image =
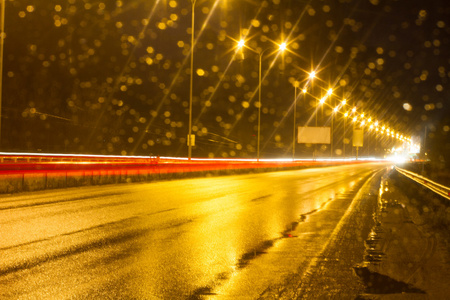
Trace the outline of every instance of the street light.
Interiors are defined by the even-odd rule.
[[[297,89],[299,86],[299,82],[295,80],[294,85],[294,109],[293,116],[294,114],[293,121],[293,131],[292,151],[292,156],[293,162],[295,158],[295,154],[296,126],[296,109],[297,103],[296,105],[297,99]],[[307,91],[306,87],[309,81],[313,80],[315,77],[316,72],[312,71],[309,75],[309,80],[305,85],[301,92],[303,93],[304,98]],[[282,45],[285,44],[284,42]],[[285,49],[285,48],[286,47],[282,48]],[[281,50],[281,45],[280,48]]]
[[[238,43],[238,47],[241,48],[245,47],[246,48],[259,55],[259,74],[258,93],[259,91],[258,100],[258,124],[257,145],[257,161],[259,161],[260,157],[260,129],[261,125],[260,121],[261,117],[261,98],[262,76],[262,59],[264,54],[267,50],[271,49],[271,47],[267,48],[266,49],[257,51],[250,47],[245,45],[245,41],[241,39]],[[278,50],[280,51],[284,51],[288,45],[284,42],[278,45]]]
[[[328,93],[324,96],[318,101],[319,103],[316,101],[317,105],[315,113],[315,127],[318,127],[318,115],[319,105],[320,105],[322,110],[320,111],[322,112],[321,119],[323,118],[323,105],[325,102],[327,97],[331,95],[332,94],[332,90],[331,88],[326,92]],[[314,149],[313,158],[315,161],[317,154],[317,144],[314,144]]]
[[[293,127],[293,136],[292,148],[293,150],[292,157],[293,161],[295,158],[295,149],[296,131],[296,109],[297,103],[296,105],[297,99],[297,88],[299,87],[299,83],[300,82],[296,81],[294,83],[294,108]],[[303,96],[304,97],[307,91],[306,87],[305,86],[302,90]],[[310,79],[314,78],[314,75],[312,78],[310,74]]]
[[[322,109],[322,113],[321,120],[323,117],[323,106],[322,106],[325,102],[327,97],[329,97],[332,93],[332,88],[328,89],[327,94],[320,99],[318,104],[317,105],[315,113],[315,126],[318,127],[318,107],[320,104]],[[317,153],[317,144],[314,144],[314,151],[313,158],[315,161]]]

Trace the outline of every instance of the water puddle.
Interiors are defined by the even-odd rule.
[[[356,274],[363,280],[365,287],[365,292],[372,294],[382,294],[405,293],[418,293],[425,294],[425,292],[409,284],[394,279],[390,277],[370,270],[368,266],[364,265],[354,267]]]

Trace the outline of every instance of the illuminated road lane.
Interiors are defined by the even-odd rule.
[[[350,203],[343,195],[348,195],[375,171],[387,167],[383,164],[366,164],[279,172],[111,186],[87,187],[3,196],[0,201],[0,298],[99,298],[174,299],[209,295],[220,298],[241,296],[252,298],[263,292],[268,285],[281,281],[283,276],[309,261],[327,243],[325,238],[310,238],[324,230],[319,224],[331,223],[330,231],[336,226]],[[322,207],[322,211],[331,210],[339,212],[333,221],[314,218],[314,211]],[[303,220],[305,231],[294,238],[284,238]],[[301,243],[303,238],[308,242],[308,249],[297,250],[291,242]],[[280,255],[281,248],[289,258],[289,264]]]

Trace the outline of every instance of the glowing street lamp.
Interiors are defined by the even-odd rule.
[[[259,55],[259,74],[258,93],[259,91],[258,100],[258,124],[257,145],[257,161],[259,161],[260,155],[260,130],[261,108],[261,98],[262,76],[262,60],[264,53],[268,50],[272,48],[272,47],[267,48],[263,50],[258,51],[253,49],[248,46],[245,45],[245,41],[241,39],[238,43],[238,47],[241,48],[245,47],[246,48]],[[286,49],[287,45],[284,41],[283,43],[279,44],[278,47],[278,51],[282,52]]]
[[[331,88],[327,90],[327,94],[320,99],[318,104],[317,105],[317,106],[322,105],[324,104],[327,98],[328,97],[333,94],[331,93],[333,92]],[[315,119],[316,123],[316,127],[318,126],[317,115],[318,115],[317,110],[316,108],[316,114]]]

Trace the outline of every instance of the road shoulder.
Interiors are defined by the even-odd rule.
[[[448,284],[450,277],[448,242],[448,221],[449,205],[436,195],[426,192],[417,184],[410,182],[395,171],[391,171],[387,176],[383,177],[378,198],[378,207],[375,216],[375,225],[366,241],[365,260],[354,268],[365,284],[365,293],[360,295],[360,299],[446,299],[450,293],[450,288]]]
[[[364,285],[353,270],[354,265],[361,260],[364,254],[364,242],[374,224],[373,217],[376,207],[378,189],[383,171],[375,174],[363,185],[339,223],[331,234],[328,242],[322,250],[309,263],[307,267],[301,266],[298,272],[285,279],[284,286],[272,286],[261,295],[260,299],[328,299],[332,298],[345,299],[353,299],[364,292]]]

